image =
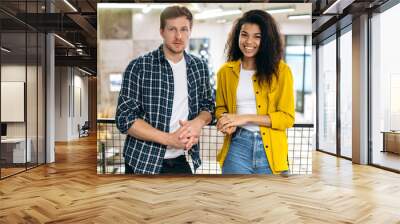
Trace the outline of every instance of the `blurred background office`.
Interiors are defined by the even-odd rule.
[[[291,68],[295,79],[296,103],[296,123],[313,123],[315,111],[314,106],[313,84],[311,70],[312,59],[311,54],[311,4],[265,3],[187,3],[183,5],[190,9],[194,16],[193,30],[187,51],[207,61],[209,66],[211,84],[215,90],[216,84],[216,79],[215,75],[219,68],[225,61],[224,51],[226,42],[234,21],[247,11],[253,9],[265,10],[273,16],[279,25],[285,45],[284,50],[284,59]],[[169,4],[120,4],[104,3],[98,5],[98,68],[99,72],[98,87],[98,118],[113,118],[115,114],[116,102],[123,71],[131,60],[157,48],[162,42],[159,32],[160,13]]]

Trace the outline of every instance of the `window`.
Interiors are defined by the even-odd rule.
[[[371,109],[370,113],[371,119],[372,151],[372,162],[373,164],[397,170],[400,170],[400,105],[398,97],[400,94],[400,65],[398,61],[398,55],[400,51],[400,46],[398,42],[400,38],[400,33],[393,27],[397,27],[400,20],[400,4],[399,4],[379,14],[374,15],[371,20],[372,47],[371,52],[372,65],[371,78]]]
[[[318,49],[318,71],[318,94],[317,92],[318,100],[318,145],[318,149],[324,151],[336,154],[336,136],[337,131],[336,126],[336,60],[336,40],[334,36],[331,41],[320,45]]]
[[[314,101],[312,92],[311,61],[311,54],[312,50],[311,43],[311,36],[297,35],[290,35],[286,36],[285,55],[285,60],[291,69],[294,79],[295,97],[296,119],[296,123],[313,123],[314,111]]]
[[[340,146],[341,156],[352,158],[352,95],[352,34],[351,29],[340,36],[340,42],[340,135],[341,135],[340,139],[341,147]]]

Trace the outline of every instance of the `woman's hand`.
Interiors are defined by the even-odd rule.
[[[236,127],[235,126],[233,127],[227,128],[223,128],[225,124],[226,126],[228,121],[226,118],[222,118],[222,116],[218,121],[216,126],[218,130],[225,134],[231,135],[232,134],[236,131]]]
[[[234,133],[236,131],[237,127],[229,127],[231,128],[226,128],[224,132],[223,133],[230,135]]]
[[[246,115],[241,115],[224,113],[218,121],[217,125],[217,129],[222,132],[227,134],[231,134],[235,132],[236,131],[236,127],[239,126],[244,125],[248,123],[248,120]]]

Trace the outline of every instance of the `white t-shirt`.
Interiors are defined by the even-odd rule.
[[[172,61],[168,60],[173,72],[174,80],[174,93],[172,113],[170,123],[170,133],[174,132],[180,128],[179,120],[187,120],[189,112],[188,100],[187,77],[186,62],[184,56],[178,63],[174,64]],[[181,155],[184,155],[184,149],[179,149],[167,148],[164,158],[167,159],[175,158]]]
[[[239,80],[237,91],[237,114],[241,115],[242,114],[257,114],[256,105],[256,101],[254,92],[253,87],[253,82],[252,77],[256,71],[252,70],[246,70],[241,67],[240,71]],[[241,127],[254,132],[255,131],[259,131],[259,126],[257,125],[243,125]]]

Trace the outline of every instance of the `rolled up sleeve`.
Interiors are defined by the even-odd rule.
[[[293,126],[295,121],[295,111],[294,96],[293,79],[292,74],[290,68],[285,64],[280,72],[279,80],[280,85],[280,92],[278,95],[277,111],[269,113],[270,118],[271,122],[271,128],[273,129],[284,130]]]
[[[200,100],[200,111],[205,111],[209,112],[214,118],[214,113],[215,107],[212,96],[212,91],[210,83],[210,76],[207,64],[206,63],[202,63],[203,69],[205,74],[204,74],[202,90],[201,89],[202,95],[201,93],[202,96]]]
[[[224,113],[228,112],[227,107],[227,103],[224,97],[225,96],[223,86],[224,80],[222,80],[222,74],[221,69],[217,74],[217,81],[216,100],[216,106],[215,115],[218,120],[222,115]]]
[[[131,62],[126,69],[124,73],[123,78],[122,84],[118,100],[115,119],[117,128],[119,129],[121,133],[126,134],[134,122],[136,120],[143,117],[144,113],[140,101],[139,102],[141,92],[140,89],[140,67],[137,59]]]

